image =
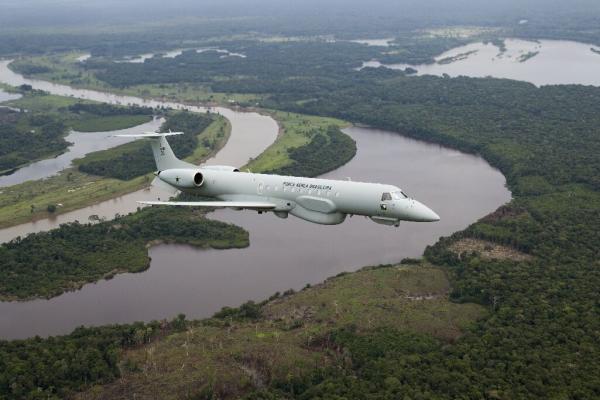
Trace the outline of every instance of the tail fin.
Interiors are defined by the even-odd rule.
[[[188,163],[177,158],[173,152],[165,136],[179,135],[184,133],[182,132],[169,132],[163,133],[147,132],[142,134],[122,135],[114,135],[120,137],[150,138],[154,157],[156,165],[158,171],[177,168],[192,168],[196,167],[195,165]]]

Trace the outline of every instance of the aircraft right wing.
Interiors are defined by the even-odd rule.
[[[229,201],[211,201],[189,202],[165,201],[138,201],[139,204],[150,205],[184,206],[191,207],[209,207],[218,208],[222,207],[229,208],[245,209],[260,210],[272,210],[277,206],[273,203],[261,202]]]

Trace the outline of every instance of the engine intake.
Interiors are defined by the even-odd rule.
[[[202,185],[204,181],[204,177],[202,173],[198,172],[197,171],[193,178],[195,186],[198,187],[202,186]]]

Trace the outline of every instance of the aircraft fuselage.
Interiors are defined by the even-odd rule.
[[[348,180],[335,180],[239,172],[231,167],[197,167],[197,169],[168,169],[157,174],[160,179],[179,190],[225,201],[258,201],[271,203],[275,206],[271,211],[283,218],[290,214],[309,221],[324,224],[339,224],[345,220],[346,215],[362,215],[370,217],[376,222],[388,225],[397,225],[400,220],[423,222],[439,221],[439,216],[423,204],[407,196],[396,186],[374,183],[355,182]]]

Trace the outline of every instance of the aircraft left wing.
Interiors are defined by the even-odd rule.
[[[138,201],[138,203],[148,205],[158,205],[177,206],[200,207],[211,207],[218,208],[222,207],[229,208],[263,210],[271,210],[275,208],[276,204],[265,202],[255,202],[233,201],[211,201],[189,202],[163,201]]]

